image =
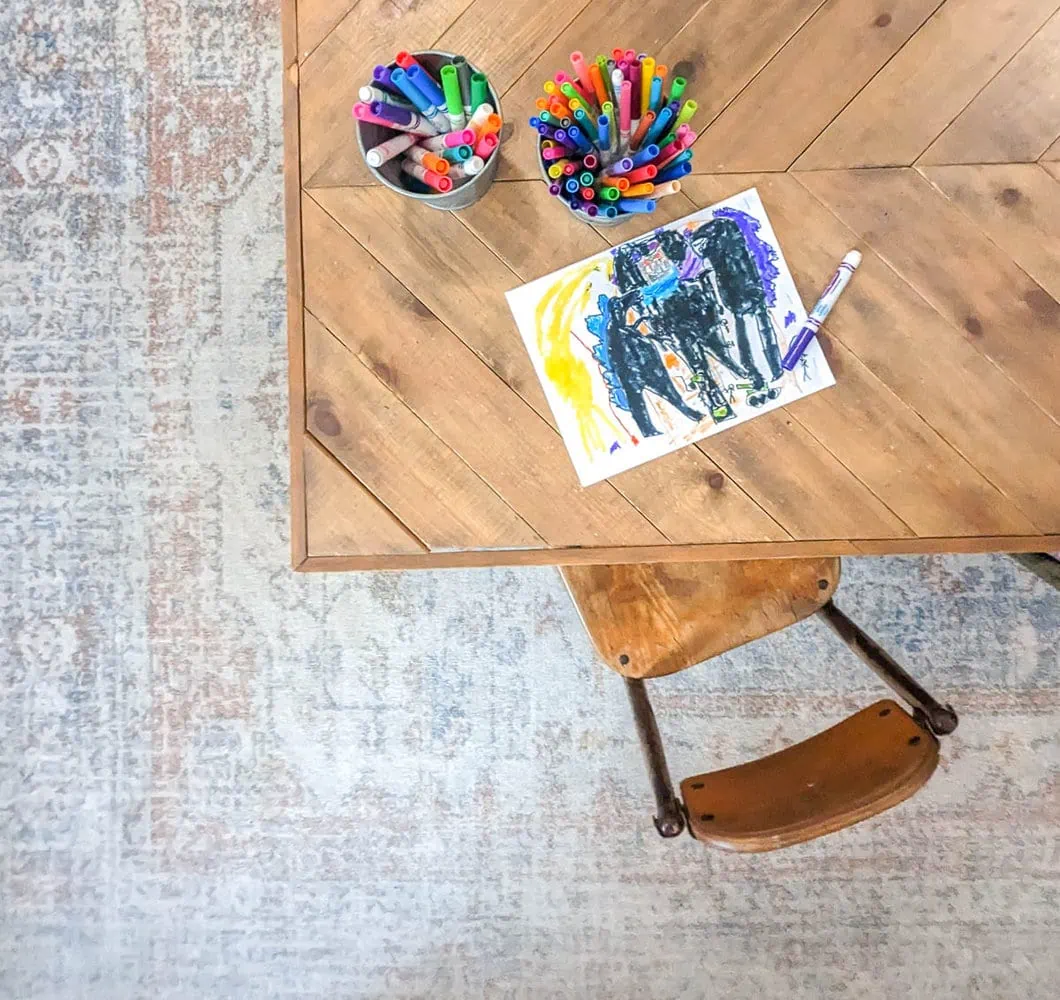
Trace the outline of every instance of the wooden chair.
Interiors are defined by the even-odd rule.
[[[712,563],[575,566],[562,568],[564,579],[596,649],[607,665],[624,676],[656,801],[655,826],[662,837],[678,836],[687,825],[694,838],[721,848],[745,852],[767,851],[800,843],[860,822],[908,798],[928,780],[938,763],[938,736],[952,732],[959,722],[952,707],[940,705],[879,646],[831,602],[840,574],[839,558]],[[655,718],[644,680],[676,672],[815,614],[819,613],[848,646],[912,708],[911,715],[892,700],[882,700],[809,739],[758,760],[685,778],[676,797]]]

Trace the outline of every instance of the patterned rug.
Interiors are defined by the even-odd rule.
[[[935,779],[911,802],[853,830],[775,855],[736,858],[655,837],[639,751],[620,681],[599,666],[552,569],[297,577],[288,568],[279,28],[275,0],[89,0],[50,5],[13,0],[0,13],[1,72],[0,419],[0,627],[0,996],[14,998],[298,997],[303,998],[1053,997],[1060,972],[1060,680],[1058,596],[1004,557],[851,560],[840,602],[962,715]],[[812,621],[656,685],[657,708],[676,776],[746,758],[799,740],[883,692],[821,624]]]

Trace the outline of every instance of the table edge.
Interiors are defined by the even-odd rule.
[[[385,555],[312,555],[294,564],[298,572],[331,572],[501,566],[522,566],[716,561],[880,555],[980,554],[985,553],[1060,551],[1060,534],[1046,535],[974,536],[963,537],[760,542],[586,548],[457,550]]]

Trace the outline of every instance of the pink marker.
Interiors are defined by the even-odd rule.
[[[583,159],[583,164],[586,169],[593,170],[600,164],[597,156],[589,152]]]
[[[540,152],[541,158],[546,161],[558,160],[564,158],[569,151],[564,146],[553,146],[555,147],[543,148]]]
[[[571,63],[578,77],[579,81],[584,88],[591,90],[592,86],[587,63],[581,51],[573,51],[570,56]]]
[[[365,154],[366,161],[371,167],[378,168],[383,164],[416,144],[418,136],[406,133],[387,140],[368,150]]]
[[[638,60],[631,62],[631,74],[630,78],[631,86],[631,130],[635,131],[642,112],[640,105],[641,95],[641,64]]]
[[[473,145],[475,141],[475,134],[470,128],[459,131],[453,132],[423,140],[420,144],[434,152],[441,152],[448,148],[452,148],[462,145]]]
[[[627,49],[623,54],[623,58],[632,64],[637,58],[635,50],[631,49]]]
[[[429,186],[442,193],[452,190],[453,182],[448,176],[440,175],[434,171],[430,170],[415,162],[406,158],[401,161],[401,169]]]
[[[565,82],[575,83],[574,79],[564,71],[560,70],[555,74],[554,79],[557,85],[558,86]]]
[[[478,143],[474,148],[474,154],[480,157],[485,161],[489,158],[493,151],[497,148],[499,141],[495,133],[491,133],[482,136]],[[559,147],[555,147],[561,149],[561,154],[566,151]]]
[[[619,151],[624,152],[628,148],[631,130],[631,94],[632,86],[631,81],[626,79],[621,86],[620,105]]]

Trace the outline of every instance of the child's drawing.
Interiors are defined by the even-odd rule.
[[[794,372],[782,372],[781,356],[807,317],[758,195],[753,189],[510,292],[507,297],[583,486],[593,483],[835,383],[817,342],[812,343]]]

